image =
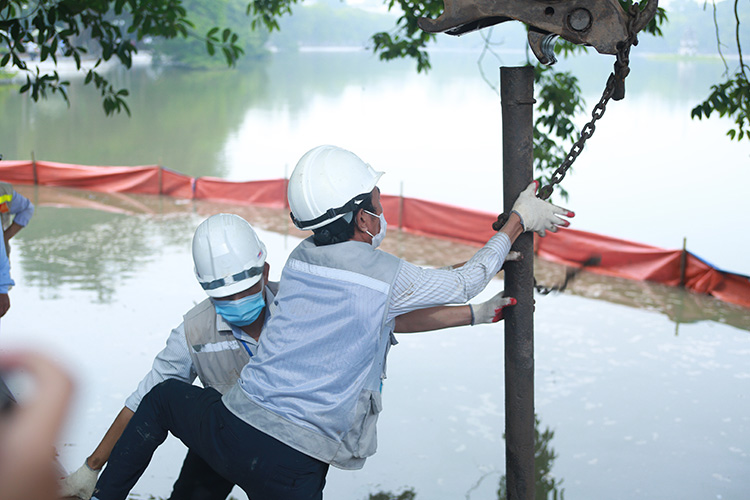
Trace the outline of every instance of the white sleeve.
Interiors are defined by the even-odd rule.
[[[456,269],[433,269],[423,268],[404,261],[394,283],[390,304],[388,321],[397,316],[418,309],[449,304],[463,304],[481,292],[502,267],[504,261],[511,247],[510,238],[504,233],[498,232],[464,265]]]
[[[125,406],[135,412],[144,396],[156,385],[167,379],[175,379],[190,383],[194,381],[197,375],[191,359],[184,330],[184,323],[181,323],[177,328],[173,329],[169,336],[165,347],[155,358],[150,372],[140,382],[137,389],[126,399]]]

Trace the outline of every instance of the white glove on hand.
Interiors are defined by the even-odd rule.
[[[89,500],[92,496],[98,477],[100,471],[92,470],[85,461],[80,468],[68,476],[61,479],[60,484],[60,497],[77,497],[84,500]]]
[[[469,304],[472,312],[472,326],[477,324],[498,322],[504,318],[503,309],[509,306],[515,305],[517,302],[515,298],[503,296],[504,292],[500,292],[487,301],[479,304]]]
[[[537,198],[535,194],[538,187],[538,182],[534,181],[519,195],[512,208],[511,214],[514,211],[520,218],[524,231],[533,231],[537,233],[541,236],[545,236],[545,231],[557,232],[558,227],[567,227],[570,223],[559,216],[563,215],[567,217],[572,217],[576,214],[568,210],[554,205],[546,201]]]

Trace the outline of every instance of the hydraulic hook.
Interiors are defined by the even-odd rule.
[[[576,44],[592,46],[601,54],[616,54],[625,43],[648,24],[657,12],[658,0],[649,0],[635,22],[629,27],[630,14],[625,11],[617,0],[444,0],[444,13],[436,19],[420,18],[418,24],[422,30],[433,33],[446,33],[452,35],[459,35],[507,21],[517,20],[529,25],[528,41],[537,59],[543,64],[549,65],[555,63],[554,44],[558,37]]]

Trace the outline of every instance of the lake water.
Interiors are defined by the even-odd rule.
[[[213,74],[165,72],[144,68],[117,77],[132,87],[132,117],[105,118],[90,90],[71,89],[72,108],[55,101],[34,105],[10,93],[0,93],[0,148],[7,159],[35,158],[87,164],[161,164],[191,175],[209,175],[241,180],[282,177],[306,149],[324,141],[342,144],[385,171],[383,191],[430,199],[487,210],[501,206],[499,100],[477,76],[474,54],[436,54],[433,73],[417,76],[409,63],[382,65],[365,53],[319,53],[280,57],[254,72]],[[535,327],[536,410],[545,447],[553,452],[547,486],[571,499],[746,499],[750,490],[749,311],[670,288],[584,274],[568,293],[536,298]],[[76,377],[78,392],[58,450],[64,467],[75,470],[92,450],[183,314],[204,296],[193,276],[188,243],[197,224],[212,212],[235,211],[256,224],[269,250],[273,280],[300,236],[283,211],[144,196],[110,195],[59,189],[20,187],[39,207],[31,225],[16,238],[11,257],[16,286],[11,293],[12,309],[0,324],[3,349],[32,345],[64,360]],[[721,267],[749,274],[743,216],[749,202],[740,189],[748,182],[748,145],[729,142],[724,136],[726,121],[690,122],[689,110],[722,71],[713,61],[683,63],[634,58],[626,101],[611,104],[567,184],[576,227],[675,249],[686,235],[690,249]],[[326,491],[327,500],[365,499],[376,492],[414,489],[417,500],[495,499],[504,468],[503,325],[486,325],[401,337],[390,355],[377,453],[360,472],[331,470]],[[474,248],[390,232],[383,248],[421,264],[436,265],[464,260]],[[180,443],[170,437],[134,490],[136,498],[167,497],[185,452]],[[587,67],[581,83],[591,105],[597,98],[612,62],[603,56],[570,62]],[[562,270],[539,261],[538,272],[548,281],[560,278]],[[493,281],[479,299],[503,289],[500,279]]]
[[[125,165],[160,164],[192,176],[206,175],[238,180],[284,177],[304,152],[321,143],[334,143],[352,150],[385,174],[380,185],[384,192],[434,200],[495,212],[502,208],[500,105],[496,92],[479,77],[476,52],[434,53],[432,72],[418,75],[411,62],[381,63],[368,52],[325,52],[277,56],[252,71],[211,73],[162,71],[142,67],[114,78],[131,89],[130,105],[133,116],[104,117],[95,89],[72,87],[70,110],[58,99],[36,105],[10,91],[0,92],[0,150],[7,159],[29,159],[32,151],[37,159],[96,165]],[[725,135],[729,119],[690,120],[690,110],[707,95],[711,84],[719,81],[724,67],[719,60],[684,61],[641,56],[634,48],[625,101],[611,103],[563,186],[571,193],[569,201],[556,200],[577,213],[574,227],[671,249],[680,248],[685,237],[689,250],[723,269],[750,275],[744,217],[750,205],[742,187],[750,184],[750,141],[730,142]],[[560,63],[560,67],[576,69],[588,105],[579,122],[581,127],[600,96],[614,58],[595,54]],[[484,58],[485,73],[497,82],[499,62]],[[517,65],[520,55],[503,53],[501,65]]]

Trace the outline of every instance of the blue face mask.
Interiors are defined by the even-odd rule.
[[[265,302],[263,296],[263,291],[233,301],[211,299],[216,311],[227,323],[237,326],[245,326],[249,325],[255,321],[263,310],[265,306]]]

